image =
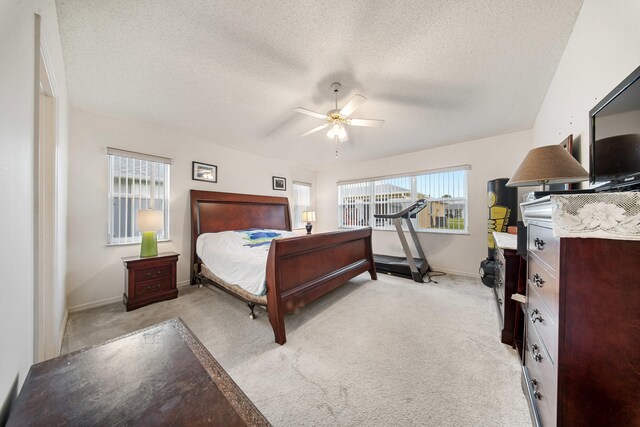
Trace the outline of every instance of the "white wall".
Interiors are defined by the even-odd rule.
[[[47,44],[55,75],[58,81],[59,143],[60,172],[58,177],[59,215],[64,225],[66,216],[66,112],[67,108],[65,78],[54,2],[47,0],[19,1],[0,1],[0,122],[0,198],[2,205],[0,212],[0,224],[4,224],[0,244],[0,269],[4,278],[0,282],[0,374],[0,406],[6,405],[12,397],[14,381],[18,389],[24,380],[29,367],[34,361],[34,137],[34,106],[35,88],[34,81],[35,11],[42,15],[42,32]],[[63,226],[58,231],[62,236],[58,246],[58,258],[63,267],[55,281],[54,295],[61,296],[55,299],[56,331],[61,331],[65,312],[64,299],[65,231]],[[0,425],[6,414],[0,413]]]
[[[278,161],[227,148],[181,133],[133,121],[114,118],[71,108],[70,117],[68,240],[68,302],[70,310],[86,308],[97,304],[121,300],[124,287],[124,270],[121,257],[137,255],[140,249],[139,245],[106,246],[107,230],[107,196],[108,174],[106,146],[173,158],[171,169],[170,242],[159,242],[159,252],[174,251],[181,254],[178,266],[178,283],[189,281],[190,267],[190,221],[189,190],[193,189],[279,196],[288,196],[291,202],[293,180],[309,182],[315,186],[315,172]],[[218,184],[191,180],[192,160],[218,166]],[[287,192],[272,190],[272,175],[287,178]]]
[[[417,233],[432,269],[473,276],[477,276],[480,261],[487,257],[487,221],[488,217],[487,196],[487,181],[498,178],[509,178],[520,163],[531,146],[531,131],[524,131],[425,150],[318,172],[317,179],[317,209],[318,231],[327,231],[337,228],[337,181],[421,171],[466,164],[471,166],[469,173],[469,222],[467,235],[424,233]],[[373,248],[375,253],[391,255],[404,255],[396,231],[373,231]]]
[[[579,145],[581,164],[588,170],[589,166],[589,111],[605,96],[640,64],[640,0],[585,0],[565,50],[537,117],[533,130],[534,147],[559,143],[571,132],[574,136],[574,146]]]

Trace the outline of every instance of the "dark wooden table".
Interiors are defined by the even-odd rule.
[[[161,426],[165,425],[266,426],[270,424],[183,322],[178,317],[112,340],[100,345],[87,348],[40,363],[32,366],[10,414],[7,426],[42,425],[52,426],[65,425],[83,426],[96,425],[111,425]]]

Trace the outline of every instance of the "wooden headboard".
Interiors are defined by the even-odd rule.
[[[192,241],[192,266],[195,261],[195,247],[198,236],[203,233],[236,230],[243,230],[253,228],[265,228],[285,230],[291,230],[291,222],[288,198],[284,197],[263,196],[233,193],[201,191],[197,190],[190,190]]]

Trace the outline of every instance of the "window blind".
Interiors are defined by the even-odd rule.
[[[304,228],[306,224],[302,219],[302,213],[305,211],[309,211],[311,207],[311,184],[303,182],[293,181],[293,215],[292,228]]]
[[[107,153],[109,169],[108,198],[109,211],[108,216],[108,232],[107,243],[110,245],[136,243],[141,241],[141,235],[136,223],[137,211],[144,209],[154,209],[164,211],[164,229],[157,233],[158,240],[169,240],[169,177],[171,160],[167,158],[132,152],[118,149],[108,148]]]
[[[458,233],[467,232],[467,180],[469,165],[464,165],[432,171],[425,171],[411,174],[355,180],[338,183],[338,224],[340,228],[351,228],[367,226],[380,230],[394,230],[395,228],[391,219],[374,218],[376,214],[392,214],[404,209],[417,199],[427,199],[427,207],[412,220],[415,229],[419,231],[428,231]]]

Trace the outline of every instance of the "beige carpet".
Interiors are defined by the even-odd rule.
[[[376,282],[363,275],[318,301],[285,318],[288,342],[283,346],[275,344],[265,310],[257,309],[258,318],[250,321],[246,305],[217,290],[196,287],[182,288],[178,299],[155,304],[127,313],[120,303],[70,315],[62,351],[69,352],[176,316],[180,316],[274,426],[286,426],[531,426],[531,421],[520,383],[519,360],[514,350],[500,343],[496,310],[491,291],[475,279],[452,276],[438,277],[439,284],[417,284],[409,280],[384,275]]]

